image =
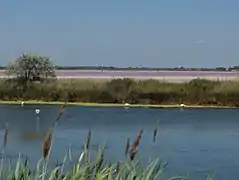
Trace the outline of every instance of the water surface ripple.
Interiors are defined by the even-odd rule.
[[[78,157],[82,148],[82,144],[85,140],[89,129],[92,129],[92,149],[96,150],[99,145],[106,142],[106,156],[111,161],[125,160],[124,152],[125,144],[127,138],[135,138],[140,128],[144,130],[143,137],[140,146],[138,157],[146,161],[149,157],[154,158],[159,157],[169,164],[165,172],[167,176],[182,174],[187,174],[194,179],[202,179],[207,174],[211,172],[216,172],[216,179],[221,180],[228,179],[232,180],[239,176],[239,118],[239,110],[235,109],[187,109],[181,110],[176,108],[171,109],[132,108],[126,109],[119,107],[110,107],[112,108],[97,107],[68,106],[65,114],[60,123],[56,132],[52,156],[52,161],[62,160],[70,144],[72,148],[72,156],[74,161]],[[7,145],[6,156],[11,156],[15,157],[19,153],[28,156],[33,164],[41,157],[42,142],[46,131],[54,122],[59,106],[49,105],[27,105],[23,107],[19,105],[0,105],[1,118],[0,122],[2,128],[6,120],[9,124],[9,140]],[[155,125],[158,120],[160,120],[157,138],[155,143],[153,143],[153,132]],[[36,107],[41,110],[38,117],[35,113]]]

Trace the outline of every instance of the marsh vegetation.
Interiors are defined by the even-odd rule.
[[[56,80],[49,82],[33,83],[28,86],[28,88],[22,88],[10,80],[2,80],[0,83],[0,99],[8,101],[23,100],[61,101],[76,102],[108,103],[118,103],[145,104],[180,104],[182,103],[190,105],[207,105],[228,106],[237,107],[239,104],[239,82],[228,82],[200,80],[194,80],[188,83],[174,83],[160,82],[156,80],[142,80],[136,81],[129,79],[116,79],[109,81],[77,80]]]

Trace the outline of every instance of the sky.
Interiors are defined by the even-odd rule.
[[[39,1],[25,0],[0,0],[0,65],[6,65],[24,52],[28,52],[51,57],[53,62],[58,65],[65,66],[97,66],[134,67],[176,67],[180,66],[189,67],[217,67],[222,66],[226,67],[230,66],[239,65],[239,0],[233,0],[120,0],[116,1],[110,0],[81,0],[43,0]]]

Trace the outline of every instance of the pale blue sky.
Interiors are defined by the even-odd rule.
[[[11,60],[18,56],[25,51],[51,56],[55,63],[59,65],[109,65],[121,67],[136,66],[167,67],[185,66],[186,67],[207,67],[239,65],[239,0],[156,0],[120,0],[116,1],[110,0],[95,1],[91,0],[84,1],[78,0],[43,0],[39,1],[27,0],[1,0],[0,5],[0,65],[5,65]]]

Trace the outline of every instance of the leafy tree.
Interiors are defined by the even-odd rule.
[[[10,78],[12,80],[18,84],[25,88],[29,85],[35,82],[42,82],[56,77],[55,73],[55,69],[54,66],[49,57],[41,56],[30,54],[24,53],[7,67],[6,73]]]

